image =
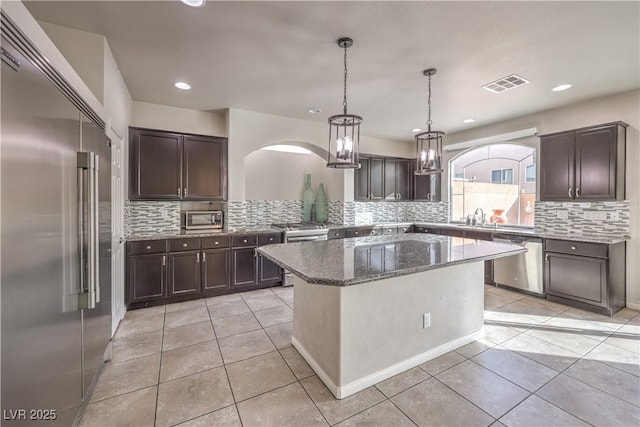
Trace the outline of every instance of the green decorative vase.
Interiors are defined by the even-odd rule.
[[[305,181],[305,185],[303,193],[303,222],[312,222],[312,207],[314,203],[315,199],[313,191],[311,188],[311,174],[306,174]]]
[[[326,222],[328,218],[328,203],[327,196],[323,184],[319,184],[319,188],[316,195],[315,206],[316,206],[315,210],[316,216],[316,222],[322,224]]]

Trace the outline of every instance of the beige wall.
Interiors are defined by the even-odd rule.
[[[640,244],[640,166],[640,97],[640,89],[590,100],[560,108],[541,112],[462,132],[447,135],[445,144],[451,144],[534,127],[538,128],[538,134],[543,134],[621,120],[630,125],[627,129],[626,182],[626,199],[630,201],[631,208],[631,240],[627,242],[627,305],[636,309],[640,309]],[[448,183],[443,183],[443,195],[448,195]],[[528,138],[527,141],[535,142],[535,138]],[[448,153],[449,158],[456,153]]]
[[[69,28],[41,21],[39,23],[49,37],[100,102],[103,102],[104,90],[103,82],[104,80],[104,55],[105,37],[100,35]]]
[[[228,120],[229,150],[229,200],[245,200],[245,158],[255,151],[265,146],[281,143],[292,143],[298,145],[316,147],[318,151],[326,151],[328,143],[328,124],[321,122],[315,122],[300,120],[236,109],[229,109]],[[402,142],[369,137],[362,134],[360,152],[402,157],[409,157],[413,155],[414,145]],[[347,201],[353,197],[353,171],[333,171],[340,175],[344,175],[344,196]],[[271,185],[278,185],[281,183],[273,181]]]
[[[226,117],[226,112],[211,112],[187,109],[144,102],[134,101],[131,122],[131,126],[180,132],[216,136],[227,136]]]
[[[329,200],[343,200],[344,173],[335,169],[326,168],[326,159],[314,154],[300,154],[261,150],[257,150],[247,156],[244,163],[245,173],[245,200],[301,200],[304,187],[304,178],[307,173],[311,174],[312,190],[317,191],[319,184],[323,184]]]

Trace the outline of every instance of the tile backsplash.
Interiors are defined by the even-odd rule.
[[[596,201],[594,202],[536,202],[535,207],[535,227],[538,231],[570,236],[572,234],[600,234],[617,236],[630,234],[630,201]],[[450,205],[446,202],[352,202],[330,201],[328,222],[333,224],[356,225],[390,222],[445,222],[449,220]],[[234,228],[269,226],[274,223],[302,222],[302,200],[251,200],[227,202],[223,207],[226,227]],[[142,233],[179,233],[181,225],[181,203],[172,201],[124,201],[124,230],[126,236]]]
[[[617,236],[630,234],[630,201],[623,201],[564,202],[535,202],[535,228],[539,231],[568,236],[575,234],[581,235],[590,234],[599,234]]]
[[[176,201],[134,201],[124,200],[124,230],[125,236],[141,233],[152,233],[171,234],[180,232],[181,216],[180,202]]]

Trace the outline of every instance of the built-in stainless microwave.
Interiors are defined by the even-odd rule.
[[[208,229],[219,229],[223,228],[223,211],[187,211],[185,214],[185,227],[187,230]]]

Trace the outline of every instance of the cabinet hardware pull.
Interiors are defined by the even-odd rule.
[[[573,250],[576,250],[576,246],[571,246],[572,251]]]
[[[181,189],[182,188],[178,187],[177,192],[177,196],[180,197],[181,195]]]
[[[402,194],[400,193],[398,193],[398,198],[401,199],[402,199]]]
[[[577,187],[576,190],[576,198],[579,198],[580,196],[580,187]]]
[[[187,247],[189,245],[187,243],[183,243],[183,247]]]
[[[214,244],[217,245],[220,243],[217,241],[215,241]]]
[[[196,260],[199,264],[200,260],[200,255],[199,251],[196,255]]]
[[[431,200],[431,193],[427,193],[427,200]]]
[[[273,238],[269,238],[269,241],[273,241]]]
[[[549,254],[545,254],[545,262],[548,263],[549,263]]]
[[[572,188],[569,188],[568,192],[568,196],[571,198],[573,198],[573,193]]]
[[[162,258],[162,265],[163,267],[166,266],[166,255],[163,255]]]
[[[339,236],[339,232],[335,232],[337,233],[334,233],[335,236]]]
[[[243,242],[246,243],[249,241],[246,239],[244,239]]]
[[[205,263],[206,261],[206,254],[204,251],[202,254],[202,262]]]
[[[146,248],[148,250],[152,249],[151,248],[151,246],[147,245]]]

